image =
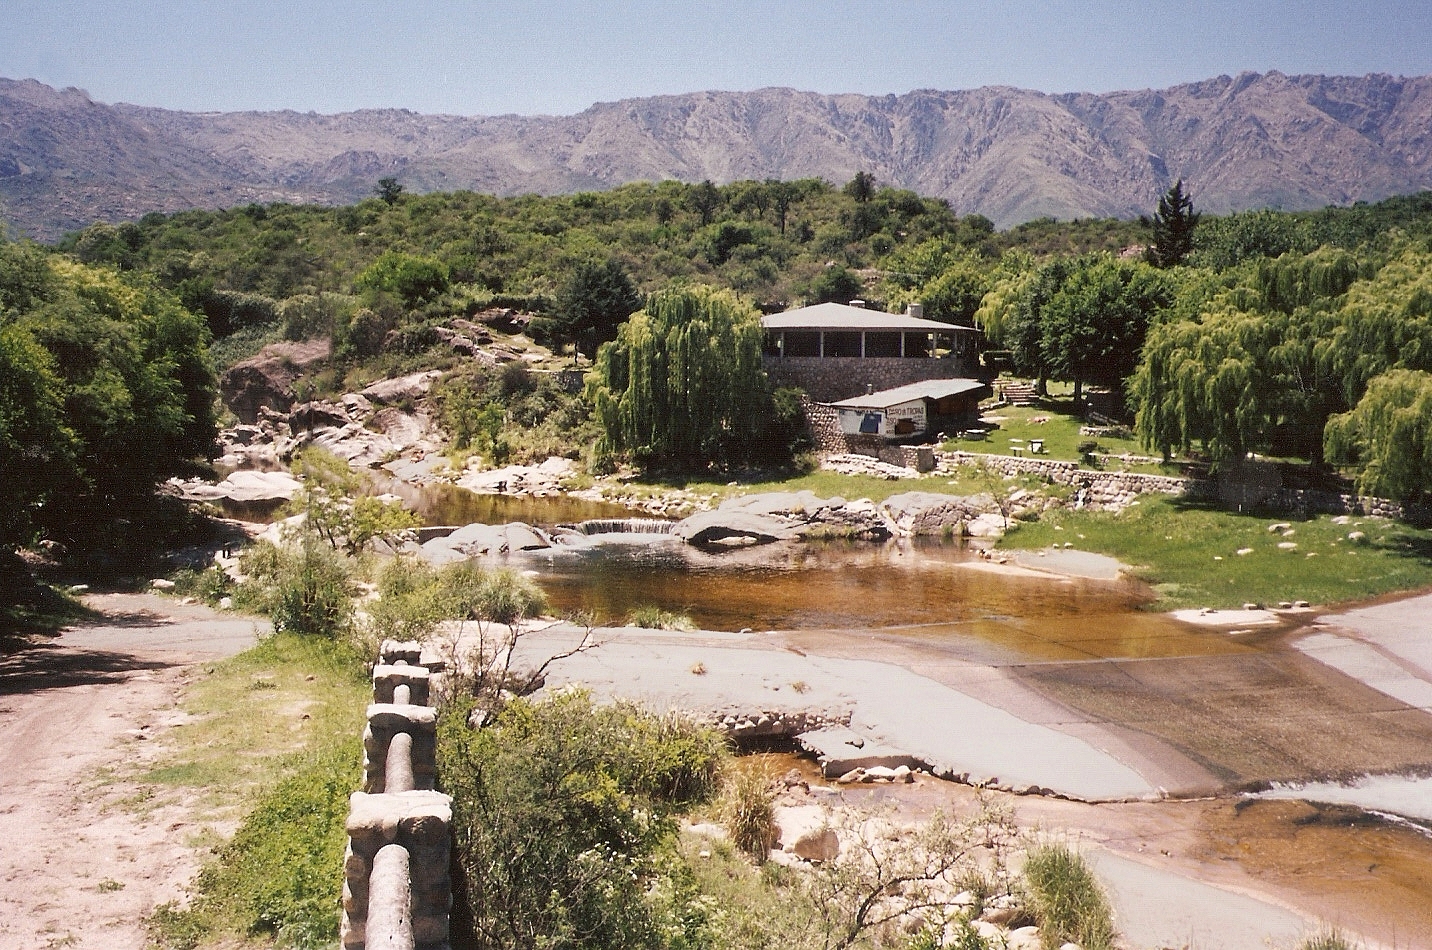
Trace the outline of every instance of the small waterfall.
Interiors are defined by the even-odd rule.
[[[581,533],[588,536],[604,534],[633,534],[670,535],[677,522],[651,518],[629,518],[627,519],[597,519],[580,522],[573,526]]]

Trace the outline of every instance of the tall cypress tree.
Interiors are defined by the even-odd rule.
[[[1155,266],[1162,268],[1172,267],[1182,262],[1193,249],[1193,234],[1201,216],[1193,210],[1191,197],[1184,192],[1181,178],[1160,199],[1152,222],[1153,240],[1147,251],[1147,260]]]

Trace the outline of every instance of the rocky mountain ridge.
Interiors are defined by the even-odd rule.
[[[1056,95],[1005,87],[958,91],[919,90],[898,96],[829,95],[779,88],[742,92],[704,92],[600,103],[574,116],[463,117],[376,109],[333,115],[291,112],[189,113],[95,102],[80,89],[57,90],[32,80],[0,80],[0,215],[18,232],[46,240],[96,219],[116,221],[158,211],[275,201],[347,203],[369,195],[377,179],[392,175],[412,191],[469,189],[503,195],[603,189],[630,181],[822,177],[839,184],[864,169],[880,182],[947,199],[958,213],[983,213],[1002,227],[1037,217],[1131,216],[1147,212],[1175,178],[1187,181],[1200,208],[1214,213],[1256,207],[1299,209],[1382,198],[1432,187],[1432,78],[1285,76],[1274,72],[1225,76],[1162,90]]]

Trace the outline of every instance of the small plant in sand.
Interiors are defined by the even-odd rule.
[[[757,759],[735,763],[727,773],[720,815],[732,843],[759,863],[764,863],[778,836],[774,807],[775,791],[770,770],[763,760]]]
[[[1338,930],[1334,929],[1320,933],[1303,941],[1299,946],[1299,950],[1354,950],[1354,945],[1347,940]]]
[[[1115,934],[1110,907],[1096,878],[1081,856],[1061,842],[1038,845],[1028,855],[1024,870],[1032,905],[1046,946],[1057,946],[1071,941],[1086,950],[1109,950],[1113,945]]]

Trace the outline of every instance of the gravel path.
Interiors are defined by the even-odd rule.
[[[147,938],[142,923],[157,904],[178,898],[198,866],[187,811],[177,806],[145,809],[134,787],[115,774],[156,758],[164,731],[185,719],[177,706],[192,664],[234,654],[255,642],[256,624],[146,593],[89,596],[85,602],[104,616],[67,629],[56,638],[36,638],[29,647],[0,659],[0,816],[0,948],[70,947],[110,950],[141,950]]]

